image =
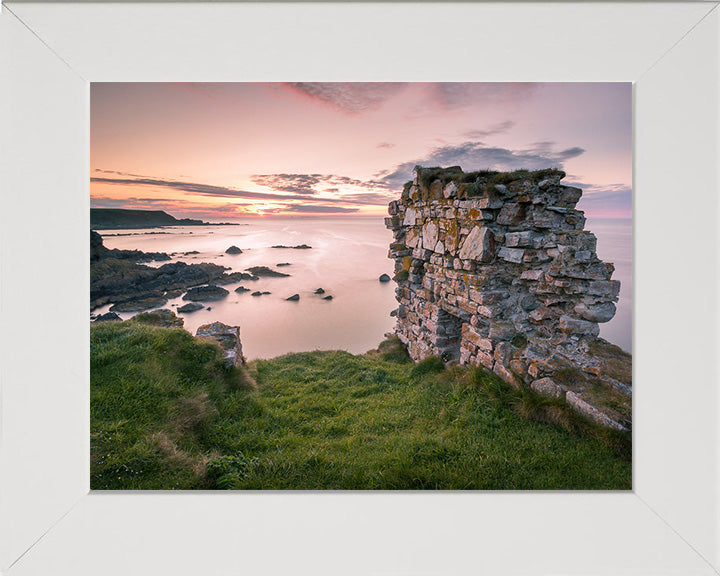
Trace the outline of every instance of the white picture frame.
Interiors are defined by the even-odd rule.
[[[440,576],[465,574],[584,575],[712,575],[720,572],[719,297],[720,10],[717,2],[611,3],[193,3],[54,3],[6,2],[0,14],[0,260],[0,573],[12,576],[48,575],[207,574]],[[402,493],[381,492],[89,493],[89,245],[89,81],[290,81],[632,81],[634,85],[634,460],[632,493],[544,492]]]

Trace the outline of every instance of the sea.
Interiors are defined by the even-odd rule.
[[[264,278],[224,286],[230,293],[225,299],[204,304],[208,308],[181,315],[185,328],[194,334],[199,326],[216,321],[240,327],[244,355],[247,359],[270,358],[293,352],[340,349],[356,354],[374,349],[394,327],[396,319],[389,315],[397,306],[394,282],[379,282],[380,274],[393,274],[393,261],[386,256],[392,236],[381,217],[269,217],[238,220],[238,226],[192,226],[149,229],[100,231],[105,246],[111,248],[173,253],[172,260],[190,263],[213,262],[239,272],[253,266],[267,266],[291,276],[280,278]],[[630,219],[588,219],[586,227],[598,236],[598,256],[615,264],[614,278],[622,282],[616,317],[601,326],[601,336],[631,353],[632,339],[632,225]],[[180,297],[169,300],[165,307],[174,310],[186,303]],[[294,246],[308,244],[312,249],[272,248],[277,245]],[[231,246],[240,247],[242,254],[232,255],[224,253]],[[251,292],[237,293],[233,290],[240,285],[250,288]],[[100,315],[108,310],[108,305],[92,311]],[[267,295],[251,296],[253,291],[271,292]],[[136,313],[119,313],[124,320]],[[295,294],[299,295],[299,301],[285,300]],[[167,262],[149,263],[158,267]],[[321,288],[324,294],[314,293]]]

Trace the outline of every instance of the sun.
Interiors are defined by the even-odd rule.
[[[261,203],[259,204],[255,204],[249,209],[254,213],[259,216],[264,216],[267,211],[273,208],[273,205],[265,203]]]

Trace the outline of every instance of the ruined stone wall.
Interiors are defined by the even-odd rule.
[[[621,283],[611,279],[614,266],[597,259],[595,235],[584,230],[585,218],[575,207],[583,191],[560,183],[566,174],[557,170],[465,173],[459,168],[415,168],[415,179],[405,185],[400,200],[390,203],[386,225],[395,233],[389,256],[395,260],[396,295],[399,302],[396,331],[415,361],[431,355],[486,367],[510,383],[517,384],[516,375],[549,393],[561,395],[557,383],[542,379],[568,367],[599,376],[602,367],[588,350],[600,330],[598,324],[612,319]]]

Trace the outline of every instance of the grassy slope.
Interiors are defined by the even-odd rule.
[[[251,386],[237,369],[225,370],[218,348],[195,340],[186,332],[126,322],[92,325],[91,420],[91,484],[93,489],[179,489],[202,488],[297,489],[415,489],[428,488],[477,489],[631,489],[631,473],[627,440],[588,425],[557,402],[509,390],[493,376],[476,369],[445,370],[434,359],[418,364],[408,363],[397,348],[389,347],[383,352],[357,356],[338,351],[293,354],[249,364],[258,387]]]

